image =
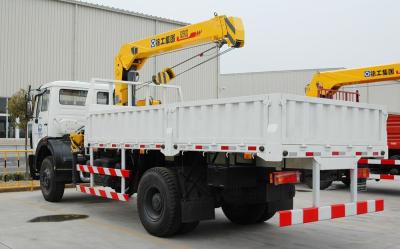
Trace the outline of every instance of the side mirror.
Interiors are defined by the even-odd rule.
[[[30,119],[33,117],[33,104],[31,94],[31,85],[29,85],[25,100],[26,100],[26,117]]]
[[[28,101],[27,104],[26,111],[26,115],[28,118],[32,118],[33,116],[33,110],[32,101]]]

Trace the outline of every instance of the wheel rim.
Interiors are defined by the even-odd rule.
[[[50,174],[51,174],[49,169],[47,168],[43,170],[42,178],[41,181],[41,185],[42,185],[44,189],[48,190],[50,187],[50,183],[51,185],[50,180],[51,178]]]
[[[164,202],[163,197],[159,190],[154,187],[150,187],[146,192],[144,198],[144,210],[146,214],[152,221],[156,221],[160,220],[161,217],[164,209]]]

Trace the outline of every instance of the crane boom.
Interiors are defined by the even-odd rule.
[[[319,89],[330,90],[338,90],[340,87],[349,85],[366,84],[384,81],[400,80],[400,64],[386,64],[388,65],[383,65],[352,69],[336,70],[332,71],[320,72],[316,73],[306,88],[306,96],[319,97]]]
[[[210,20],[190,25],[170,31],[159,34],[135,42],[123,44],[118,53],[115,59],[115,80],[132,80],[128,73],[135,72],[143,67],[148,58],[164,53],[174,51],[180,49],[202,44],[213,42],[217,43],[221,46],[226,43],[229,47],[239,48],[244,46],[244,30],[242,20],[237,17],[228,17],[223,15],[221,16],[216,16]],[[117,98],[117,103],[124,105],[128,102],[127,85],[122,83],[115,84],[115,94]],[[172,71],[166,69],[163,76],[173,78],[174,76]],[[165,79],[162,83],[166,83]]]

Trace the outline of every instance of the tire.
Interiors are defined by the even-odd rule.
[[[260,223],[261,223],[266,221],[270,219],[275,215],[276,211],[274,211],[270,212],[268,209],[268,203],[265,207],[264,211],[260,218],[256,221]]]
[[[181,226],[178,231],[177,234],[184,234],[188,233],[192,231],[198,226],[200,222],[199,221],[195,221],[195,222],[186,223],[182,223]]]
[[[329,180],[324,180],[326,181],[320,180],[320,190],[322,190],[327,189],[330,185],[331,187],[331,185],[333,181]],[[311,189],[313,188],[312,179],[312,177],[311,176],[307,176],[306,178],[305,176],[304,183]]]
[[[146,171],[140,181],[138,189],[137,203],[139,215],[142,224],[148,233],[160,237],[167,237],[176,234],[181,227],[181,221],[180,198],[177,178],[175,173],[169,169],[162,167],[155,167]]]
[[[350,187],[350,179],[343,179],[341,180],[342,182],[347,188]]]
[[[42,193],[43,196],[46,201],[53,202],[59,202],[62,198],[64,193],[65,185],[63,182],[57,182],[55,178],[55,174],[53,162],[53,157],[51,156],[47,156],[42,162],[40,172],[40,185]]]
[[[222,209],[226,217],[232,222],[236,224],[242,225],[246,225],[253,224],[260,222],[261,218],[264,214],[266,208],[266,204],[256,204],[238,205],[234,205],[223,203],[222,205]]]

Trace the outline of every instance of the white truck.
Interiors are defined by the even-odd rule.
[[[357,201],[357,161],[362,157],[383,157],[387,156],[386,133],[386,110],[380,106],[284,94],[273,94],[186,102],[182,100],[180,87],[172,85],[159,85],[122,81],[93,79],[91,83],[66,81],[52,82],[41,86],[34,95],[34,106],[32,122],[33,130],[32,142],[35,153],[29,160],[32,178],[40,180],[43,197],[50,202],[61,201],[66,183],[75,183],[77,191],[126,202],[133,194],[137,194],[137,203],[140,219],[147,232],[157,236],[170,236],[191,231],[203,220],[214,219],[215,208],[221,207],[228,219],[237,224],[251,224],[268,220],[278,211],[280,225],[284,226],[383,210],[383,200]],[[351,173],[351,201],[344,204],[320,207],[320,170],[349,169]],[[313,169],[313,208],[293,210],[293,199],[295,195],[295,185],[300,179],[299,173],[292,169]],[[133,106],[131,100],[126,107],[114,105],[114,83],[128,84],[128,99],[132,99],[131,90],[135,88],[135,93],[149,103],[155,95],[162,101],[160,105]],[[79,153],[72,153],[69,133],[77,130],[84,134],[84,148]]]

